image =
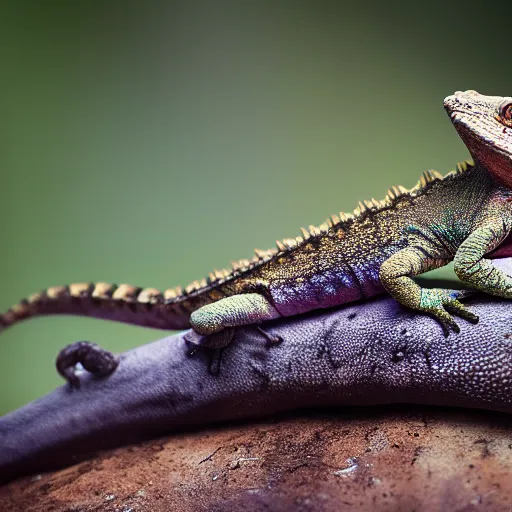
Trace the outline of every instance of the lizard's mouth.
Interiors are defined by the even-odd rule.
[[[444,107],[450,118],[453,124],[456,125],[473,117],[477,114],[471,110],[467,109],[461,110],[460,106],[460,102],[457,96],[453,95],[445,98],[444,103]]]
[[[458,117],[462,115],[459,111],[452,111],[450,114],[450,118],[452,121],[453,122],[457,121]]]
[[[452,123],[457,129],[460,127],[461,123],[467,124],[468,117],[470,120],[472,112],[462,111],[456,107],[460,107],[459,102],[455,96],[448,96],[444,101],[444,107],[449,116]]]
[[[486,116],[491,105],[485,101],[488,97],[484,96],[473,90],[469,90],[464,92],[459,91],[445,98],[443,103],[445,109],[453,123],[457,123],[464,122],[470,124],[475,122],[482,115]]]
[[[464,116],[461,112],[454,111],[450,113],[450,119],[454,127],[458,130],[459,126],[462,124]]]

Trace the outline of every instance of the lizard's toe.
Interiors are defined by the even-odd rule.
[[[282,343],[283,339],[279,336],[275,336],[262,329],[261,327],[257,325],[256,328],[261,335],[265,338],[270,345],[276,345]]]
[[[456,299],[455,299],[444,305],[445,309],[451,313],[463,318],[472,323],[478,323],[479,317],[475,314],[470,311],[460,302]]]
[[[470,289],[462,289],[460,290],[453,290],[451,294],[452,296],[458,300],[464,300],[468,298],[471,298],[480,293],[478,290]]]
[[[449,313],[445,309],[441,308],[432,308],[428,312],[438,320],[443,330],[445,337],[449,336],[450,330],[458,334],[460,332],[460,328],[457,323]]]
[[[471,289],[468,294],[465,290],[448,290],[435,288],[433,289],[424,289],[422,292],[422,309],[437,318],[442,325],[445,336],[449,334],[450,330],[456,333],[460,333],[460,328],[453,318],[452,314],[460,317],[472,323],[478,323],[479,317],[470,311],[460,300],[472,294]]]

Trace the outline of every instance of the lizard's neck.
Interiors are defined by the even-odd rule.
[[[472,155],[474,159],[475,166],[487,172],[499,183],[512,191],[512,175],[511,171],[512,165],[510,158],[504,156],[497,152],[493,151],[488,147],[486,150],[477,152],[472,151]]]

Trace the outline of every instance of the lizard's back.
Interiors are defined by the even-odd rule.
[[[231,269],[212,272],[206,279],[195,281],[183,289],[179,287],[161,292],[154,289],[104,283],[85,283],[49,288],[22,301],[0,317],[0,330],[27,317],[52,314],[70,314],[96,317],[164,329],[182,329],[188,327],[191,314],[204,306],[232,296],[257,292],[268,300],[281,316],[290,316],[317,309],[330,307],[374,296],[385,291],[379,279],[379,268],[384,261],[407,244],[407,227],[437,224],[453,237],[454,246],[470,231],[471,217],[467,212],[487,199],[494,185],[492,178],[466,162],[445,177],[434,171],[425,172],[416,186],[410,190],[400,187],[392,187],[382,201],[371,200],[359,204],[352,214],[335,215],[319,226],[303,230],[303,236],[279,242],[277,250],[257,251],[253,259],[236,261]]]
[[[418,229],[425,236],[432,236],[446,245],[446,259],[451,260],[458,246],[473,229],[479,213],[484,210],[482,203],[489,200],[496,185],[492,177],[471,165],[464,163],[456,171],[444,177],[433,171],[426,172],[416,187],[408,191],[400,187],[393,187],[383,201],[365,201],[349,216],[334,216],[318,228],[311,227],[309,232],[267,262],[256,268],[247,276],[226,286],[225,293],[238,293],[244,288],[243,283],[258,280],[265,284],[269,298],[282,316],[290,316],[316,309],[330,307],[374,296],[385,291],[378,274],[381,264],[392,255],[407,246],[407,236],[411,230]]]
[[[408,191],[400,187],[392,187],[383,201],[365,201],[350,215],[334,216],[321,226],[302,231],[304,236],[277,242],[277,250],[256,251],[256,258],[234,262],[232,269],[210,273],[207,279],[193,282],[184,289],[169,289],[162,293],[154,289],[104,283],[88,283],[53,287],[22,301],[0,317],[0,330],[30,316],[62,313],[84,315],[167,329],[193,328],[184,338],[189,344],[220,348],[230,343],[238,326],[254,324],[269,342],[280,341],[257,325],[265,321],[338,305],[373,296],[385,290],[403,305],[436,317],[446,334],[461,330],[451,315],[455,314],[475,323],[479,319],[459,301],[461,293],[439,288],[423,288],[414,281],[415,276],[454,261],[454,272],[467,286],[512,299],[512,278],[493,266],[488,258],[505,255],[512,245],[507,242],[512,231],[512,97],[496,97],[480,95],[474,91],[465,91],[445,98],[444,106],[452,122],[478,164],[460,164],[457,170],[444,178],[435,171],[426,171],[417,186]],[[72,383],[76,381],[73,368],[77,360],[98,361],[97,351],[77,343],[59,359],[62,374]],[[102,356],[103,364],[96,367],[97,372],[112,371],[111,358]]]

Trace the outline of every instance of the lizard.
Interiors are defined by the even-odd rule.
[[[461,302],[462,292],[437,288],[423,288],[414,281],[415,276],[453,261],[456,276],[471,288],[505,298],[512,298],[512,278],[492,265],[490,258],[512,255],[512,237],[508,237],[512,229],[512,97],[486,96],[473,91],[458,92],[444,99],[444,106],[457,132],[474,159],[457,165],[457,169],[444,176],[433,170],[425,171],[417,185],[409,190],[399,186],[391,187],[384,199],[360,202],[352,214],[333,215],[318,227],[302,228],[302,236],[277,241],[277,248],[256,252],[254,259],[234,262],[229,270],[213,271],[206,279],[162,292],[152,288],[141,288],[125,284],[83,283],[52,287],[30,296],[0,316],[0,330],[30,316],[53,314],[74,314],[110,319],[149,327],[175,330],[193,327],[184,338],[193,345],[222,348],[231,342],[236,327],[254,324],[269,341],[280,342],[280,338],[269,335],[258,326],[262,322],[362,300],[387,292],[405,307],[436,317],[446,336],[450,331],[461,332],[453,314],[476,324],[478,317]]]

